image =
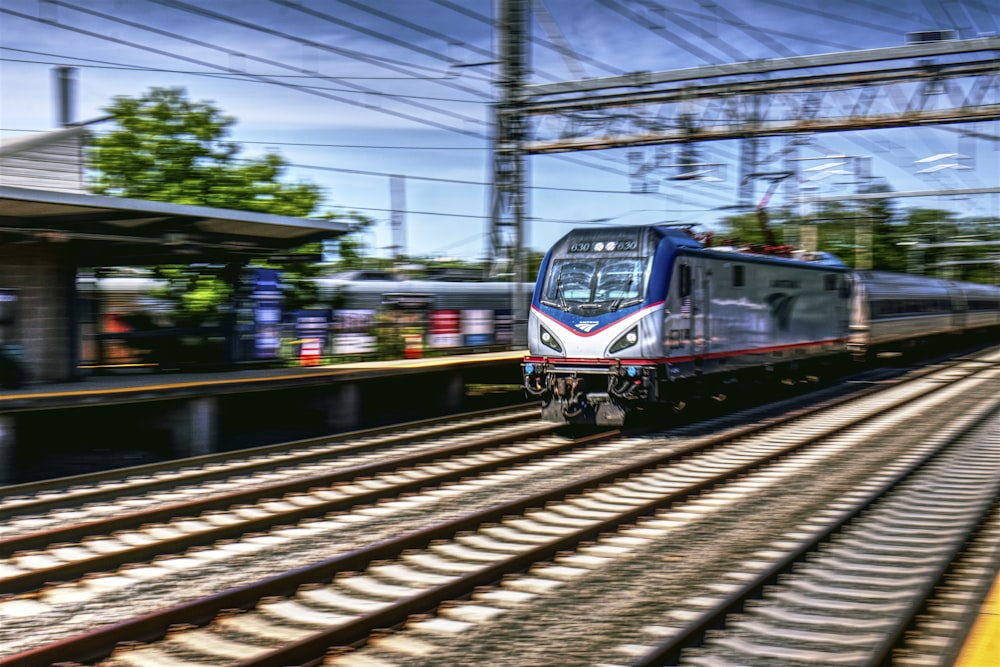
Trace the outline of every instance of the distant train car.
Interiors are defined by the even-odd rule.
[[[241,345],[247,358],[261,359],[279,354],[282,344],[299,346],[306,337],[317,356],[345,356],[395,352],[387,338],[405,337],[407,341],[416,340],[411,350],[461,351],[513,345],[514,327],[525,322],[533,284],[520,284],[520,299],[516,301],[514,283],[422,280],[400,280],[382,271],[355,271],[314,279],[323,307],[289,312],[281,307],[280,296],[253,288],[239,308]],[[150,337],[135,329],[139,320],[162,327],[164,336],[170,336],[170,305],[155,295],[165,287],[165,281],[139,274],[110,277],[83,277],[77,282],[81,305],[81,359],[85,364],[122,365],[146,362],[149,355],[141,352]],[[267,322],[255,321],[264,316]]]
[[[985,331],[1000,327],[1000,287],[879,271],[856,272],[856,286],[853,297],[851,332],[848,347],[856,357],[879,356],[897,356],[914,347],[940,336]]]
[[[513,344],[515,326],[527,319],[527,306],[533,285],[498,282],[467,282],[378,279],[376,275],[359,279],[355,275],[315,279],[323,301],[335,304],[332,311],[333,344],[335,352],[364,351],[375,345],[377,319],[388,320],[399,329],[410,331],[406,335],[419,337],[420,345],[437,350],[464,348],[506,347]],[[518,289],[521,299],[514,298]]]
[[[561,423],[622,424],[632,412],[685,402],[692,393],[717,393],[725,383],[775,372],[806,376],[817,366],[895,342],[997,326],[999,289],[879,272],[854,272],[830,254],[814,253],[783,257],[704,247],[684,229],[665,225],[574,230],[557,242],[544,258],[532,301],[528,324],[529,355],[522,361],[525,391],[542,399],[542,418]]]

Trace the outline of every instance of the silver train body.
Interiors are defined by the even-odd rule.
[[[325,277],[313,279],[324,301],[335,301],[342,308],[423,307],[434,310],[452,310],[485,309],[497,311],[510,310],[512,306],[515,284],[507,282],[481,282],[422,280],[397,280],[348,274],[341,277]],[[519,284],[522,295],[521,303],[526,303],[534,284]],[[522,320],[527,315],[523,311],[517,314]]]
[[[543,261],[532,302],[528,323],[529,354],[523,361],[523,379],[526,392],[542,399],[544,419],[560,423],[622,424],[632,411],[683,403],[693,394],[718,394],[726,384],[751,377],[811,375],[819,365],[877,354],[890,354],[937,335],[1000,329],[1000,288],[880,272],[855,272],[825,253],[788,258],[704,247],[680,228],[661,226],[574,230],[554,245]]]
[[[512,309],[515,284],[507,282],[454,281],[442,280],[395,280],[384,272],[354,271],[335,276],[312,278],[323,303],[335,303],[337,308],[356,309],[374,309],[394,307],[425,307],[438,310],[490,309],[498,311]],[[128,312],[144,311],[156,313],[170,313],[170,304],[154,295],[167,286],[164,280],[143,276],[98,277],[82,277],[77,284],[78,293],[85,299],[94,299],[99,292],[105,310]],[[534,283],[522,283],[519,287],[523,304],[530,299]],[[520,312],[513,315],[522,322],[528,316],[523,306]]]
[[[1000,328],[1000,287],[877,271],[856,272],[852,300],[850,334],[848,349],[857,356],[895,356],[933,337],[970,332],[990,332]]]

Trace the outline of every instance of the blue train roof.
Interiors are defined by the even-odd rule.
[[[765,252],[756,252],[730,246],[715,246],[702,248],[708,252],[739,256],[740,260],[757,261],[773,261],[802,263],[807,265],[825,268],[849,269],[850,267],[836,256],[828,252],[795,250],[787,254],[776,254]]]

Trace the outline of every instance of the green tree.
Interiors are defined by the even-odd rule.
[[[861,257],[870,253],[872,269],[935,275],[986,283],[997,281],[998,273],[995,264],[997,242],[1000,238],[1000,223],[994,218],[959,218],[954,211],[916,208],[898,212],[893,201],[888,199],[823,202],[815,213],[805,220],[788,209],[778,208],[767,211],[769,222],[779,243],[783,242],[783,233],[787,228],[805,224],[815,225],[818,233],[818,249],[833,254],[854,267]],[[764,244],[756,213],[743,213],[723,218],[714,233],[714,244],[729,241],[741,245]],[[886,186],[876,186],[866,192],[887,192]]]
[[[779,208],[768,208],[761,212],[755,211],[727,216],[722,220],[720,230],[713,234],[713,244],[749,245],[762,246],[766,245],[765,233],[762,227],[762,217],[779,245],[784,242],[784,228],[794,216],[787,209]]]
[[[314,214],[321,199],[320,187],[309,182],[288,183],[281,181],[287,163],[275,152],[253,159],[239,159],[240,146],[227,138],[236,121],[209,102],[191,102],[182,88],[153,88],[139,97],[118,96],[105,108],[115,126],[109,133],[92,139],[89,149],[90,165],[94,172],[92,191],[106,195],[301,217]],[[224,318],[237,276],[232,271],[219,268],[206,270],[183,266],[160,266],[157,273],[169,281],[161,296],[173,302],[175,321],[188,325],[218,322]],[[281,269],[285,287],[285,308],[294,309],[323,305],[310,278],[318,274],[319,244],[310,244],[287,253],[294,259],[277,263],[262,257],[253,264]],[[329,219],[346,217],[359,233],[371,225],[373,220],[357,214],[342,216],[327,211],[320,216]],[[348,239],[346,247],[355,255],[359,252]]]
[[[351,213],[351,231],[339,237],[336,241],[336,247],[339,258],[337,265],[337,270],[342,271],[366,268],[366,250],[365,235],[375,222],[372,218],[356,213]]]
[[[279,155],[272,153],[253,159],[238,159],[239,145],[225,139],[235,121],[208,102],[190,102],[181,88],[152,88],[148,93],[136,98],[118,95],[106,109],[117,127],[107,134],[94,138],[90,147],[90,165],[95,170],[94,193],[140,199],[296,216],[305,216],[313,213],[322,196],[317,185],[303,182],[290,184],[280,182],[286,164]]]

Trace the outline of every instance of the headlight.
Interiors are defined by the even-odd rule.
[[[609,349],[609,353],[616,353],[636,344],[638,341],[638,327],[634,327],[614,342]]]
[[[540,327],[540,339],[542,344],[558,352],[562,352],[561,346],[555,336],[543,327]]]

